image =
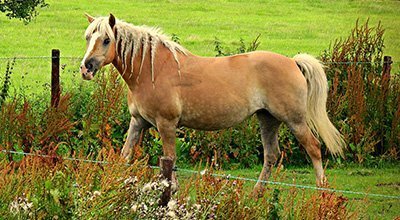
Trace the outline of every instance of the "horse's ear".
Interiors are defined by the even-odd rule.
[[[115,26],[116,20],[113,14],[110,13],[109,20],[109,24],[111,27],[112,28]]]
[[[85,15],[87,18],[89,23],[91,23],[96,19],[87,13],[85,13]]]

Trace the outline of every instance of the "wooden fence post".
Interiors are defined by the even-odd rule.
[[[391,76],[391,67],[392,61],[390,56],[384,56],[383,68],[381,78],[381,108],[381,112],[382,116],[380,124],[381,128],[380,133],[381,137],[381,141],[379,145],[378,146],[378,153],[380,154],[384,154],[385,150],[385,142],[386,142],[384,134],[385,132],[385,124],[388,122],[384,119],[386,119],[387,109],[387,101],[389,93],[390,80]]]
[[[162,175],[162,177],[166,179],[168,181],[169,185],[165,189],[161,196],[161,199],[159,204],[162,206],[166,206],[167,205],[171,198],[171,189],[172,181],[171,183],[172,178],[173,166],[173,160],[169,157],[161,157],[160,162],[160,171]]]
[[[54,107],[58,107],[58,106],[60,99],[60,50],[56,49],[53,49],[52,52],[52,66],[51,85],[51,106]]]

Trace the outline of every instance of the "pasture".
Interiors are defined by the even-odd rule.
[[[79,71],[79,65],[85,51],[85,40],[83,34],[88,24],[84,15],[85,11],[94,16],[104,16],[111,12],[118,18],[136,25],[158,26],[166,33],[178,37],[179,43],[195,54],[205,56],[216,56],[215,42],[219,41],[225,50],[235,51],[240,45],[240,38],[247,44],[260,34],[258,50],[268,50],[292,57],[301,51],[319,57],[336,39],[348,37],[358,18],[360,24],[369,19],[370,26],[376,26],[379,20],[385,30],[384,55],[393,56],[392,73],[397,74],[400,68],[400,28],[400,1],[173,1],[73,1],[48,1],[50,7],[40,10],[39,16],[27,26],[17,20],[10,20],[0,13],[0,83],[7,66],[8,57],[25,57],[29,59],[17,59],[12,71],[10,96],[1,110],[0,150],[35,151],[59,156],[50,159],[0,154],[0,216],[19,219],[27,217],[42,218],[91,218],[115,216],[122,218],[140,218],[147,215],[143,204],[155,213],[168,214],[170,210],[160,210],[154,201],[159,197],[159,192],[151,190],[147,198],[140,190],[157,179],[152,174],[159,171],[146,168],[146,162],[156,166],[162,149],[159,135],[153,130],[146,134],[144,147],[137,149],[137,158],[144,159],[125,169],[118,155],[128,129],[129,119],[125,98],[126,89],[113,70],[107,68],[95,82],[82,81]],[[174,211],[182,219],[186,211],[201,219],[242,217],[247,218],[280,217],[286,219],[339,216],[349,218],[393,219],[400,216],[399,199],[337,193],[329,194],[320,194],[314,191],[280,186],[269,186],[264,197],[260,200],[249,199],[254,182],[236,180],[178,172],[182,188],[173,197],[182,207],[183,212]],[[201,171],[206,166],[211,166],[215,173],[256,179],[261,167],[258,159],[260,151],[259,129],[252,120],[226,132],[207,133],[182,130],[178,131],[178,167]],[[364,149],[378,133],[367,127],[363,133],[367,137],[356,143],[352,142],[346,159],[333,158],[324,153],[324,164],[328,163],[327,174],[331,187],[344,190],[389,195],[400,195],[399,164],[396,154],[397,146],[389,146],[388,154],[376,155]],[[311,162],[290,135],[288,129],[284,127],[281,132],[280,144],[286,156],[283,160],[284,169],[274,169],[272,180],[311,186],[316,185]],[[61,79],[64,93],[70,93],[63,100],[58,112],[48,108],[50,73],[50,52],[54,47],[61,50]],[[351,117],[344,119],[340,109],[331,110],[341,131],[346,133],[347,141],[356,139],[353,134],[358,129],[351,127]],[[108,160],[120,165],[101,165],[70,162],[59,158],[78,155],[82,158]],[[396,101],[388,101],[391,122],[384,122],[396,129]],[[387,127],[381,126],[387,129],[388,136],[398,140],[399,134]],[[135,182],[129,182],[134,175],[139,179]],[[136,193],[128,196],[129,190]]]

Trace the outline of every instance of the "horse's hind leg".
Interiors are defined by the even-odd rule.
[[[316,176],[317,186],[324,186],[326,183],[326,179],[324,175],[324,171],[322,165],[322,159],[321,154],[320,143],[313,134],[304,119],[300,121],[296,120],[296,122],[289,122],[288,124],[296,138],[302,145],[306,150],[312,161]]]
[[[280,151],[278,143],[278,135],[279,129],[281,122],[273,116],[266,110],[262,110],[256,113],[260,124],[260,128],[261,136],[264,152],[264,161],[262,170],[259,177],[259,180],[255,186],[253,192],[256,195],[262,192],[263,188],[264,190],[265,183],[260,182],[261,181],[267,181],[271,173],[271,169],[277,161],[280,154]]]

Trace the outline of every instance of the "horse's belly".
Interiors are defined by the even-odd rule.
[[[183,111],[179,125],[191,128],[203,130],[217,130],[231,127],[241,122],[254,113],[254,111],[249,111],[249,109],[236,106],[228,106],[225,108],[219,108],[215,106],[208,106],[206,107],[193,109],[189,108]]]

